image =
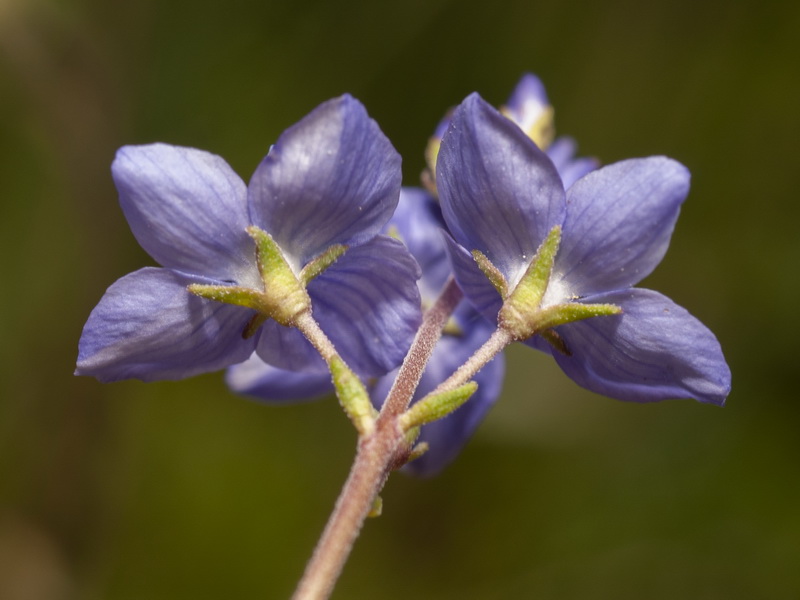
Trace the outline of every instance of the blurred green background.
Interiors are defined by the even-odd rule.
[[[665,153],[690,166],[694,184],[666,259],[646,283],[687,307],[718,334],[733,371],[733,392],[723,410],[686,401],[647,405],[624,404],[582,391],[541,354],[514,347],[504,395],[459,460],[437,479],[423,481],[395,475],[384,492],[384,516],[366,525],[334,598],[508,598],[795,599],[800,597],[800,444],[796,357],[798,325],[800,78],[800,3],[761,1],[623,0],[589,3],[410,0],[399,2],[308,0],[303,3],[245,1],[0,0],[0,235],[3,281],[0,306],[0,599],[82,599],[285,598],[294,587],[349,468],[356,436],[333,399],[284,409],[258,405],[229,394],[218,373],[174,383],[105,385],[72,375],[80,331],[90,310],[113,280],[152,261],[136,244],[119,209],[108,169],[117,146],[160,141],[208,149],[225,157],[246,180],[281,131],[328,97],[348,92],[361,99],[403,156],[405,181],[415,186],[427,137],[445,110],[473,90],[499,105],[525,70],[542,76],[555,107],[557,131],[577,137],[582,152],[609,161]]]

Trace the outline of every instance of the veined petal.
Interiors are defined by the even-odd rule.
[[[259,357],[266,363],[279,369],[298,372],[319,374],[328,372],[326,364],[314,348],[297,329],[283,326],[270,319],[265,322],[259,330],[256,351]]]
[[[419,266],[401,243],[386,236],[378,236],[364,244],[351,248],[337,261],[309,284],[307,289],[311,297],[313,314],[345,362],[362,377],[381,376],[402,362],[421,321],[420,297],[416,282],[419,277]],[[322,371],[326,367],[314,349],[296,330],[288,329],[269,321],[262,327],[257,352],[265,362],[280,368],[299,371]]]
[[[398,201],[401,180],[400,157],[389,141],[359,102],[347,94],[324,103],[283,133],[254,173],[248,189],[250,213],[253,223],[269,232],[284,251],[300,266],[334,244],[358,245],[376,235],[391,216]]]
[[[458,285],[471,305],[492,324],[496,326],[498,313],[503,303],[503,299],[487,277],[480,269],[471,255],[462,247],[457,244],[447,232],[442,232],[442,236],[446,243],[446,247],[455,278]]]
[[[195,296],[185,289],[192,283],[222,284],[206,278],[191,277],[169,269],[144,268],[120,279],[110,287],[92,312],[84,328],[80,341],[76,374],[93,376],[104,382],[133,378],[145,381],[179,379],[220,369],[243,360],[253,352],[254,342],[242,339],[242,330],[255,312],[241,307],[218,303]]]
[[[230,389],[236,393],[243,394],[263,402],[281,404],[313,400],[327,394],[332,394],[334,390],[330,373],[326,371],[322,372],[299,372],[280,369],[267,364],[254,353],[251,357],[241,363],[233,365],[227,369],[225,379]]]
[[[565,213],[565,194],[561,180],[551,161],[515,124],[501,115],[476,94],[471,94],[459,107],[443,140],[437,163],[437,184],[444,218],[455,240],[468,251],[481,250],[505,276],[513,288],[549,231],[555,226],[562,224]]]
[[[419,267],[406,248],[397,240],[381,235],[362,245],[350,249],[333,265],[309,285],[308,290],[312,300],[314,315],[347,364],[361,376],[381,376],[399,365],[408,350],[421,321],[420,295],[416,283],[420,275]]]
[[[683,165],[665,156],[622,161],[591,172],[572,186],[568,192],[567,213],[561,245],[554,268],[553,283],[571,295],[577,296],[626,288],[637,283],[652,271],[664,256],[682,204],[689,191],[689,172]]]
[[[596,317],[555,328],[571,352],[569,357],[556,352],[551,353],[568,376],[581,386],[598,393],[622,400],[646,402],[675,398],[693,398],[701,402],[723,405],[730,390],[730,372],[716,338],[701,322],[666,297],[654,291],[634,288],[585,298],[586,303],[610,303],[623,307],[622,315]]]
[[[125,146],[118,151],[112,166],[112,175],[119,193],[121,207],[139,244],[162,266],[250,286],[259,281],[253,242],[245,232],[248,222],[245,184],[221,157],[197,149],[158,144],[140,146]]]

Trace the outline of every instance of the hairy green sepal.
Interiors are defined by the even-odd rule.
[[[284,326],[293,326],[297,316],[311,309],[311,300],[305,288],[309,282],[319,275],[345,253],[347,246],[339,244],[332,246],[311,261],[303,268],[298,276],[292,270],[278,245],[268,233],[255,226],[250,226],[245,230],[255,243],[257,264],[263,285],[262,290],[241,286],[229,286],[194,284],[187,286],[190,292],[203,298],[253,309],[257,312],[246,326],[242,334],[246,338],[251,337],[267,319],[272,319]]]
[[[513,291],[509,294],[497,317],[501,326],[508,331],[518,340],[526,339],[537,333],[536,327],[532,327],[531,318],[538,313],[540,305],[550,279],[555,258],[561,240],[561,226],[555,226],[542,243],[524,275]]]
[[[515,340],[522,341],[539,334],[559,352],[569,355],[569,350],[553,328],[562,325],[594,317],[620,314],[623,310],[618,306],[611,304],[585,304],[577,302],[566,302],[542,307],[542,302],[551,278],[556,255],[561,242],[561,226],[556,226],[547,235],[517,286],[504,297],[505,301],[498,315],[498,325],[511,334]],[[479,251],[472,251],[476,261],[498,291],[497,276],[492,273],[497,270]],[[491,266],[482,265],[483,260]]]
[[[502,272],[490,261],[488,257],[479,250],[473,250],[471,254],[477,265],[484,274],[489,280],[504,300],[508,297],[508,284]]]
[[[370,434],[374,429],[375,419],[377,412],[373,406],[366,389],[361,381],[344,362],[339,356],[333,356],[329,362],[329,366],[337,396],[343,409],[353,423],[360,435],[364,436]]]
[[[412,406],[400,418],[400,424],[406,430],[423,425],[442,418],[450,414],[466,402],[475,392],[478,386],[476,382],[469,382],[453,390],[427,396]]]
[[[345,253],[348,247],[342,244],[337,244],[332,246],[309,262],[301,271],[299,278],[304,287],[312,280],[323,272],[328,268]]]

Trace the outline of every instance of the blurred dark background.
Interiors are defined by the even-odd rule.
[[[693,187],[666,259],[644,285],[662,291],[689,309],[717,333],[733,371],[733,391],[724,409],[684,401],[647,405],[625,404],[587,393],[571,382],[544,355],[514,347],[504,395],[459,460],[437,479],[422,481],[395,475],[384,492],[384,516],[366,525],[334,598],[510,598],[793,599],[800,597],[800,451],[797,360],[799,235],[800,4],[766,0],[563,3],[514,0],[501,4],[439,0],[262,2],[58,0],[1,0],[0,9],[0,235],[3,280],[0,304],[0,599],[82,599],[284,598],[293,590],[349,468],[356,436],[333,399],[289,408],[265,407],[231,395],[217,373],[178,383],[104,385],[72,375],[80,331],[94,303],[115,279],[152,261],[136,244],[120,211],[108,169],[117,146],[158,141],[204,148],[224,156],[246,180],[281,131],[328,97],[348,92],[361,99],[403,156],[405,181],[416,185],[426,140],[444,111],[475,89],[494,104],[503,103],[523,71],[541,76],[556,108],[557,132],[577,137],[582,152],[609,161],[663,153],[684,162],[693,172]]]

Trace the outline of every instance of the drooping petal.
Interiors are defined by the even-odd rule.
[[[138,242],[155,260],[165,267],[246,285],[259,281],[255,263],[254,245],[244,229],[249,225],[247,209],[245,184],[221,157],[197,149],[158,144],[140,146],[125,146],[118,151],[112,166],[112,175],[119,193],[121,207]]]
[[[419,266],[401,243],[386,236],[378,236],[366,244],[349,249],[342,258],[309,285],[308,289],[319,324],[334,343],[347,363],[358,373],[364,376],[382,375],[398,365],[405,356],[421,322],[420,297],[416,282],[420,275]]]
[[[253,223],[269,232],[285,252],[300,266],[334,244],[360,244],[377,234],[392,214],[398,200],[401,180],[400,157],[374,121],[370,119],[361,103],[347,94],[324,103],[283,133],[254,173],[248,189],[250,213]]]
[[[504,371],[504,361],[502,353],[485,366],[473,379],[478,385],[478,391],[461,407],[447,417],[423,426],[419,441],[429,443],[429,449],[424,455],[405,466],[404,470],[412,474],[425,477],[437,474],[455,458],[472,435],[500,394]],[[463,336],[444,335],[438,343],[426,367],[414,397],[415,401],[432,391],[473,354],[488,338],[494,328],[473,311],[462,304],[459,308],[459,322],[464,328]],[[372,393],[373,402],[378,408],[385,399],[396,376],[396,372],[379,379]],[[468,312],[472,317],[467,324],[464,317]]]
[[[665,156],[622,161],[591,172],[569,188],[564,233],[554,269],[553,281],[571,295],[577,296],[626,288],[637,283],[652,271],[664,256],[682,204],[689,191],[689,172],[683,165]]]
[[[455,240],[469,251],[477,249],[483,252],[514,286],[547,234],[554,226],[562,224],[565,212],[565,195],[561,180],[553,164],[515,124],[501,115],[476,94],[471,94],[459,107],[443,140],[437,164],[437,184],[444,217]]]
[[[270,365],[283,370],[319,374],[328,372],[326,364],[314,348],[297,329],[283,326],[272,320],[267,320],[260,328],[256,350],[259,357]]]
[[[197,297],[186,290],[190,283],[222,284],[217,281],[185,275],[168,269],[144,268],[120,279],[110,287],[92,312],[84,328],[80,341],[76,374],[93,376],[104,382],[133,378],[146,381],[179,379],[224,368],[247,358],[254,348],[253,342],[242,339],[242,331],[255,311]]]
[[[282,404],[313,400],[321,396],[333,393],[334,389],[329,372],[298,372],[279,369],[266,364],[254,353],[250,358],[227,369],[225,379],[230,389],[236,393],[243,394],[263,402]]]
[[[446,232],[442,232],[442,236],[446,243],[446,247],[455,278],[458,285],[471,305],[490,323],[497,324],[497,315],[503,303],[501,296],[483,272],[479,269],[471,255],[454,241]]]
[[[421,321],[420,297],[416,282],[420,275],[418,265],[400,242],[386,236],[378,236],[364,244],[351,248],[335,263],[309,284],[308,291],[312,301],[313,314],[344,360],[355,372],[364,377],[379,376],[396,367],[403,359]],[[315,350],[295,331],[267,322],[262,328],[257,352],[268,364],[290,370],[321,371],[325,367]]]
[[[634,288],[585,298],[585,302],[615,304],[623,308],[622,315],[596,317],[556,328],[573,355],[568,357],[555,351],[553,355],[566,374],[580,385],[592,391],[625,401],[647,402],[675,398],[693,398],[701,402],[722,405],[730,390],[730,372],[716,338],[703,324],[684,309],[657,292]]]

